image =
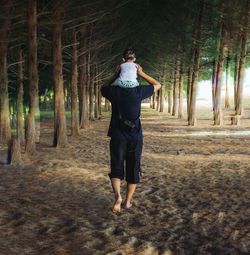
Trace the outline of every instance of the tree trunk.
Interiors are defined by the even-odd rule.
[[[110,103],[105,97],[105,104],[104,108],[106,112],[110,111],[111,110]]]
[[[239,66],[238,80],[237,95],[237,99],[236,110],[235,115],[242,116],[243,116],[243,84],[245,73],[245,66],[247,53],[248,37],[249,34],[248,29],[248,21],[250,5],[250,0],[247,0],[246,3],[246,7],[244,10],[245,12],[243,18],[241,41],[241,48]]]
[[[173,110],[173,85],[174,75],[172,75],[169,81],[168,86],[168,113],[171,114]]]
[[[54,2],[54,6],[53,15],[55,23],[53,27],[53,65],[54,87],[54,138],[53,145],[57,147],[63,147],[67,145],[67,138],[66,121],[64,101],[63,75],[62,66],[63,68],[61,39],[62,35],[62,22],[61,18],[62,12],[62,8],[59,0]]]
[[[23,164],[22,158],[21,157],[21,153],[20,142],[18,138],[14,136],[13,136],[10,141],[8,147],[8,156],[7,160],[8,164],[15,166],[19,166]]]
[[[157,92],[154,92],[153,95],[153,105],[152,109],[156,109],[156,102],[157,98],[156,100],[157,95]]]
[[[188,74],[187,90],[187,117],[189,122],[190,105],[191,97],[191,90],[192,76],[193,74],[192,69],[193,68],[189,67]]]
[[[173,95],[173,108],[172,115],[175,116],[177,115],[178,109],[178,103],[179,87],[179,82],[180,66],[180,61],[178,60],[176,61],[175,74],[174,82]]]
[[[161,96],[160,101],[160,107],[159,111],[162,112],[164,112],[165,98],[165,86],[166,78],[165,69],[164,72],[162,79],[162,84],[160,98]]]
[[[215,106],[215,94],[217,79],[217,61],[218,60],[214,59],[213,67],[212,80],[212,96],[213,110],[214,112]]]
[[[150,98],[150,108],[154,109],[153,108],[153,94]]]
[[[229,56],[229,54],[226,61],[226,77],[225,92],[225,109],[229,109],[230,108],[229,95],[229,79],[230,71],[229,58],[230,60]]]
[[[222,33],[220,43],[220,49],[217,67],[216,87],[215,90],[215,98],[214,117],[214,125],[223,125],[222,113],[221,102],[221,92],[223,80],[223,68],[225,55],[227,48],[226,42],[227,34],[227,33],[224,27],[222,29]]]
[[[97,65],[95,65],[94,82],[94,118],[99,119],[99,95],[98,78],[98,69]]]
[[[93,121],[95,120],[94,113],[94,94],[95,86],[94,77],[95,75],[94,68],[95,67],[91,68],[91,62],[93,58],[93,56],[91,56],[91,50],[89,50],[88,53],[88,64],[87,62],[88,70],[87,74],[88,78],[89,96],[89,118],[92,122]],[[89,42],[89,46],[90,46],[92,42],[92,38],[90,38]],[[91,31],[91,35],[92,37],[92,33]],[[92,32],[92,29],[91,30]]]
[[[72,136],[76,136],[79,135],[79,128],[78,101],[78,92],[77,88],[78,78],[78,74],[77,55],[77,44],[76,33],[74,30],[73,38],[72,57],[72,65],[71,84],[71,132]]]
[[[0,142],[7,143],[8,143],[11,137],[10,118],[9,106],[8,85],[8,74],[7,59],[8,39],[7,41],[8,34],[11,24],[10,13],[11,13],[13,1],[9,0],[10,1],[4,1],[4,3],[1,7],[3,10],[3,12],[6,17],[0,25]]]
[[[192,77],[190,99],[190,107],[189,112],[188,125],[194,126],[196,123],[196,101],[197,87],[199,70],[200,62],[200,42],[201,36],[202,22],[204,7],[204,0],[202,0],[200,3],[199,18],[198,16],[197,27],[195,33],[195,37],[194,46],[195,44],[194,51],[193,73]]]
[[[44,94],[44,109],[47,110],[47,102],[48,98],[47,100],[48,93],[48,90],[46,87]]]
[[[160,103],[161,93],[161,89],[156,92],[157,96],[157,100],[156,98],[157,103],[156,110],[159,111],[160,109]]]
[[[183,118],[183,66],[181,63],[180,67],[180,71],[179,86],[179,103],[178,114],[178,118],[181,118],[179,119]]]
[[[26,120],[29,127],[26,131],[26,142],[25,147],[26,153],[30,154],[34,154],[36,151],[36,144],[35,146],[36,138],[36,124],[35,117],[39,115],[39,106],[38,83],[38,75],[37,64],[38,66],[37,57],[37,0],[29,0],[28,3],[28,53],[29,51],[28,58],[28,71],[29,93],[29,118]],[[33,132],[35,133],[28,133]]]
[[[100,92],[100,79],[98,76],[97,82],[98,96],[98,105],[99,119],[101,118],[102,114],[102,96]],[[98,70],[98,75],[99,73],[99,68]]]
[[[80,66],[79,67],[79,88],[80,86],[79,92],[80,112],[80,127],[81,129],[85,129],[89,127],[88,109],[87,92],[87,57],[85,53],[87,46],[87,38],[86,40],[87,35],[87,31],[86,27],[82,27],[80,31],[81,35],[80,40],[80,50],[81,48],[79,59]]]
[[[236,55],[235,60],[234,78],[234,107],[236,112],[237,98],[237,94],[238,82],[239,66],[240,60],[239,62],[239,57],[240,56]]]
[[[24,120],[23,101],[23,93],[24,95],[23,86],[24,75],[23,72],[23,61],[24,63],[23,57],[23,53],[21,49],[19,52],[18,74],[17,89],[17,125],[16,123],[17,129],[17,136],[21,144],[23,144],[25,141],[24,126]]]

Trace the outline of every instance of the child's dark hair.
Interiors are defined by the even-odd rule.
[[[126,60],[134,60],[135,58],[135,53],[133,49],[129,48],[125,50],[124,50],[123,54],[123,58]]]

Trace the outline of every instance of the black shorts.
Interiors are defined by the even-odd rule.
[[[111,168],[111,172],[109,174],[109,178],[118,178],[122,180],[124,179],[124,176],[126,176],[126,180],[128,183],[135,184],[140,182],[141,162],[141,157],[143,144],[143,140],[134,140],[130,141],[111,138],[110,143]],[[126,171],[124,171],[124,163],[126,166]]]

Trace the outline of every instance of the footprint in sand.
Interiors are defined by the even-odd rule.
[[[149,188],[141,192],[141,194],[145,195],[149,195],[154,193],[158,191],[160,189],[158,188],[153,187]]]

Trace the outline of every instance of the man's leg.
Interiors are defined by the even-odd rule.
[[[121,180],[118,178],[111,178],[111,182],[115,197],[115,202],[113,206],[112,211],[115,213],[120,212],[121,208],[122,198],[120,192]]]
[[[143,144],[143,140],[136,140],[130,142],[128,148],[126,158],[126,171],[127,191],[125,203],[124,205],[126,209],[130,208],[132,206],[131,201],[134,193],[136,189],[136,184],[140,182],[140,172],[141,168],[140,164],[142,151]]]
[[[134,193],[136,189],[136,184],[127,183],[127,190],[125,203],[124,205],[126,209],[130,208],[132,206],[131,201]]]
[[[124,162],[126,154],[126,142],[121,140],[111,139],[110,144],[111,165],[111,171],[109,175],[114,193],[115,197],[115,201],[112,210],[115,213],[120,212],[121,207],[122,199],[120,191],[121,181],[124,177]]]

